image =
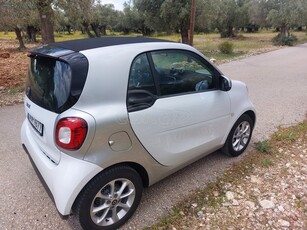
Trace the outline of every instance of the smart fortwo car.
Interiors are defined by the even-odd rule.
[[[29,53],[30,62],[26,87],[25,106],[26,118],[22,125],[21,134],[22,144],[50,190],[59,213],[63,215],[74,214],[84,229],[114,229],[124,224],[135,211],[140,201],[143,187],[147,187],[185,166],[208,154],[220,149],[231,156],[238,156],[246,149],[251,138],[256,116],[254,107],[249,99],[246,84],[228,79],[199,52],[191,46],[157,39],[124,37],[107,37],[103,38],[78,40],[54,43],[32,49]]]

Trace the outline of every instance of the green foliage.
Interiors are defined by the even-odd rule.
[[[156,1],[150,0],[134,0],[134,5],[138,12],[144,12],[144,26],[159,32],[160,31],[165,31],[171,33],[177,31],[181,33],[182,39],[181,37],[183,43],[187,43],[188,37],[188,32],[190,19],[191,5],[191,1],[185,0],[154,0]]]
[[[297,136],[292,132],[280,132],[276,134],[275,137],[277,141],[288,141],[293,142],[297,140]]]
[[[263,141],[260,141],[256,143],[255,144],[257,150],[263,153],[270,153],[272,149],[272,148],[267,140]]]
[[[220,33],[222,38],[230,37],[234,37],[234,28],[238,22],[237,20],[239,19],[243,19],[243,18],[240,11],[241,7],[239,6],[237,1],[233,0],[217,0],[219,1],[214,1],[214,5],[215,9],[212,13],[215,17],[214,22],[214,27],[217,28]]]
[[[52,8],[54,14],[50,14],[51,20],[54,24],[53,26],[57,32],[62,32],[67,31],[69,34],[81,29],[83,33],[89,36],[97,36],[106,35],[106,31],[117,32],[122,32],[123,34],[140,33],[144,36],[150,36],[156,33],[162,33],[171,34],[176,32],[181,34],[180,42],[186,42],[188,38],[188,33],[191,8],[191,0],[131,0],[125,2],[123,11],[116,10],[113,4],[103,4],[104,2],[100,0],[74,0],[72,5],[71,1],[63,0],[0,0],[0,30],[12,31],[17,26],[25,35],[28,30],[28,36],[31,41],[29,27],[32,27],[34,32],[41,31],[39,28],[40,21],[39,16],[38,2],[45,3]],[[235,37],[237,31],[242,31],[249,25],[254,25],[267,28],[275,27],[279,29],[282,36],[276,39],[276,44],[281,45],[292,45],[296,38],[290,35],[290,28],[303,28],[307,21],[307,0],[301,0],[196,0],[196,6],[195,31],[200,33],[218,31],[222,37]]]
[[[225,41],[223,42],[218,45],[218,49],[219,49],[221,53],[226,54],[231,54],[233,53],[234,45],[233,43],[228,41]]]
[[[15,95],[16,94],[24,91],[24,87],[16,87],[8,89],[7,94],[10,95]]]
[[[271,2],[270,10],[267,15],[267,16],[266,20],[270,22],[272,26],[277,27],[279,27],[283,25],[283,24],[288,27],[298,26],[299,25],[303,25],[306,23],[306,19],[307,3],[305,0],[271,0],[268,2]]]
[[[266,158],[261,161],[261,165],[264,167],[269,167],[273,165],[273,161],[270,159]]]
[[[293,46],[296,41],[298,40],[296,36],[292,35],[288,36],[283,36],[280,34],[277,35],[277,36],[272,39],[272,41],[274,45],[289,46]]]

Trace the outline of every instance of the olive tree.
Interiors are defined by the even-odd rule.
[[[267,16],[267,19],[274,27],[279,28],[280,33],[279,34],[280,38],[288,37],[292,34],[290,34],[290,29],[293,25],[294,26],[302,25],[306,23],[306,15],[307,1],[305,0],[290,0],[292,1],[284,0],[271,0],[273,3],[273,9],[270,10]]]
[[[13,29],[19,42],[19,48],[20,50],[25,49],[25,47],[21,32],[22,28],[26,28],[32,20],[31,15],[35,12],[35,8],[31,2],[28,2],[20,0],[12,0],[8,1],[4,0],[0,0],[0,12],[1,18],[0,23],[0,27],[6,30],[11,30]]]
[[[191,6],[191,0],[155,0],[157,1],[151,0],[134,0],[134,5],[136,9],[144,14],[145,18],[144,22],[146,26],[152,30],[159,31],[168,31],[166,32],[176,31],[180,32],[183,44],[188,42],[188,34]]]

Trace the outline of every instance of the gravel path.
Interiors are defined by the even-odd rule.
[[[307,44],[298,46],[287,48],[225,64],[218,66],[225,74],[233,79],[242,80],[248,84],[250,95],[258,111],[258,117],[257,124],[252,142],[265,139],[280,126],[289,125],[302,121],[307,110]],[[2,141],[0,145],[0,175],[1,180],[0,195],[0,229],[73,229],[75,225],[69,220],[62,220],[58,215],[55,207],[40,183],[20,145],[19,136],[20,126],[24,118],[23,105],[0,108],[0,124],[1,130],[0,137]],[[214,180],[228,165],[242,158],[229,158],[217,152],[193,164],[145,190],[140,206],[133,217],[122,229],[141,228],[153,224],[179,201],[193,190],[205,186],[208,182]]]

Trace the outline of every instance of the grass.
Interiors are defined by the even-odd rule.
[[[255,144],[257,150],[263,153],[270,153],[272,148],[268,142],[268,140],[263,140],[265,141],[260,141],[256,143]]]
[[[221,191],[225,190],[225,185],[230,184],[234,187],[238,186],[246,176],[251,176],[255,168],[269,168],[273,166],[275,162],[288,155],[279,149],[285,150],[299,138],[306,138],[307,128],[307,120],[300,123],[295,126],[281,129],[271,136],[270,140],[261,141],[256,144],[256,148],[247,155],[245,155],[241,161],[230,166],[221,177],[217,178],[215,182],[211,182],[207,186],[192,193],[173,208],[168,215],[161,219],[159,223],[150,227],[150,229],[170,229],[174,228],[178,229],[182,229],[182,226],[188,226],[192,229],[192,225],[189,225],[189,216],[197,216],[197,214],[204,206],[213,212],[217,208],[224,202],[223,198],[225,195]],[[197,204],[197,208],[191,207],[192,203]],[[299,201],[295,204],[300,208],[301,204]]]
[[[19,87],[13,87],[7,90],[7,94],[10,95],[14,95],[18,93],[23,92],[25,90],[23,86]]]
[[[247,54],[254,53],[260,53],[268,51],[278,47],[273,47],[272,40],[277,34],[276,32],[268,31],[262,31],[258,33],[240,33],[237,38],[227,38],[221,39],[219,34],[208,34],[196,35],[194,39],[194,46],[208,57],[212,57],[220,60],[227,61],[237,57],[243,56]],[[231,41],[234,45],[234,52],[231,54],[221,54],[218,49],[218,46],[224,41]],[[307,36],[306,32],[292,32],[298,39],[298,43],[303,43],[307,42]]]
[[[277,133],[275,137],[278,141],[287,141],[287,140],[291,142],[293,142],[297,140],[297,137],[295,133],[291,132],[290,133],[284,132],[280,132],[282,133]]]
[[[6,39],[15,40],[16,38],[16,34],[13,32],[0,32],[0,39]]]
[[[257,33],[239,33],[237,38],[224,38],[222,39],[218,33],[202,34],[196,34],[194,37],[194,47],[196,48],[209,58],[214,58],[218,60],[218,64],[249,54],[261,53],[269,51],[278,48],[273,45],[272,40],[277,34],[277,33],[270,30],[263,30]],[[224,54],[219,52],[218,45],[225,41],[229,41],[234,44],[234,52],[230,54]],[[173,35],[156,36],[152,36],[154,37],[177,42],[181,40],[180,34],[171,34]],[[306,32],[292,32],[298,39],[298,43],[303,43],[307,42],[307,36]]]
[[[222,39],[218,33],[202,34],[195,34],[194,39],[194,46],[208,57],[213,57],[219,60],[227,60],[247,54],[256,50],[262,50],[268,48],[273,48],[272,39],[278,34],[270,30],[263,30],[257,33],[239,33],[237,38],[224,38]],[[62,32],[61,33],[55,32],[55,39],[58,43],[58,41],[63,41],[77,39],[87,38],[87,34],[83,34],[79,31],[75,31],[74,33],[70,34]],[[218,46],[225,41],[229,41],[234,44],[234,52],[231,54],[221,54],[218,49]],[[180,34],[165,35],[163,34],[156,34],[151,37],[164,39],[177,42],[181,42],[181,38]],[[298,39],[298,43],[302,43],[307,42],[307,35],[305,31],[301,32],[292,32]],[[0,32],[0,39],[15,39],[16,37],[14,32]],[[108,35],[116,36],[120,36],[120,33],[115,33],[107,31]],[[128,36],[141,36],[141,34],[131,34]],[[40,35],[36,36],[39,42],[41,39]]]

